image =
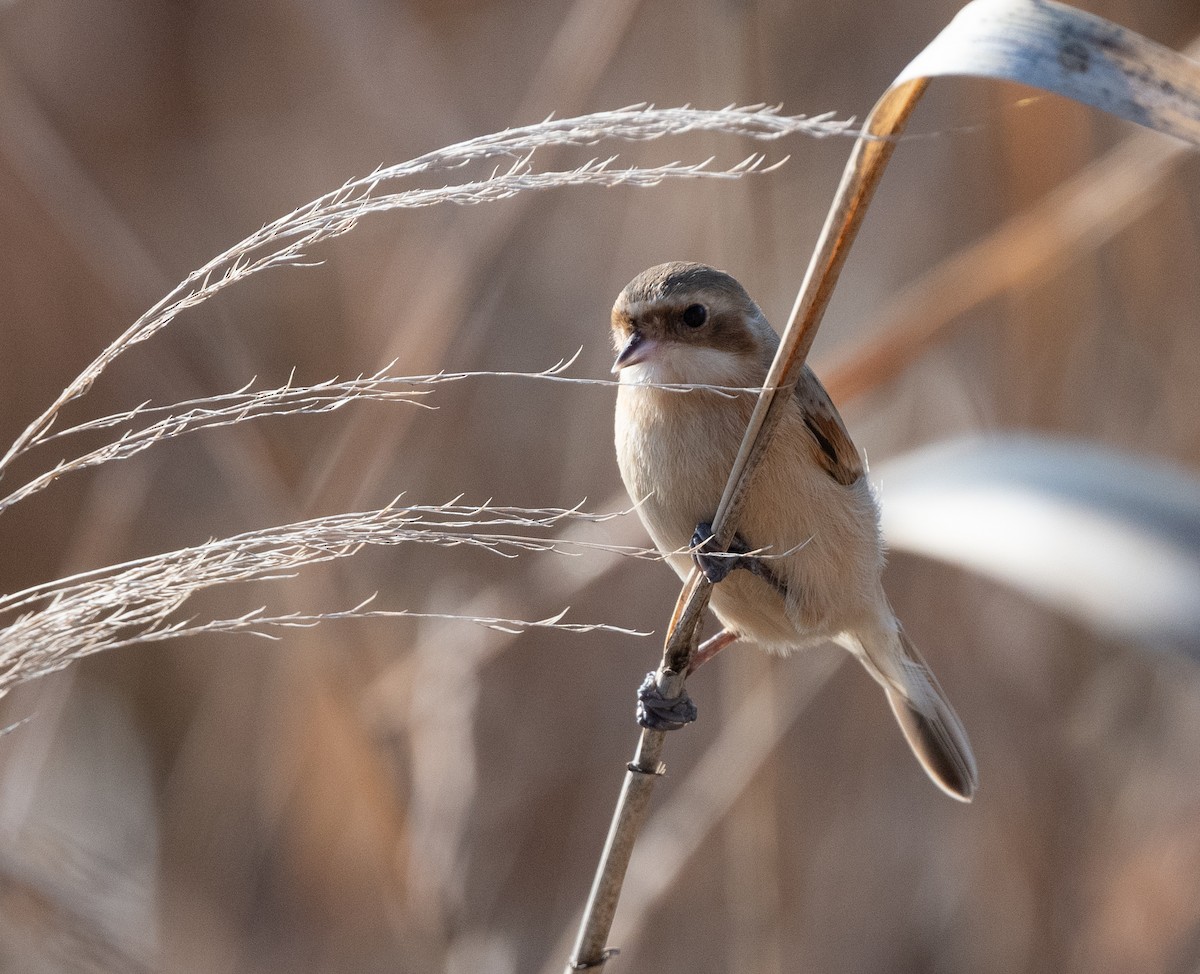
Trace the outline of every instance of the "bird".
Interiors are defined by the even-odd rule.
[[[724,629],[699,648],[692,669],[737,639],[783,655],[830,641],[847,649],[879,684],[915,757],[935,784],[950,797],[969,803],[978,788],[978,772],[967,734],[937,680],[897,619],[881,584],[885,558],[878,499],[864,463],[832,401],[813,371],[805,365],[751,483],[728,554],[714,550],[710,525],[780,339],[762,312],[734,276],[700,263],[670,261],[641,272],[619,294],[611,312],[611,326],[616,358],[611,371],[619,376],[615,415],[615,447],[621,478],[654,545],[683,580],[696,564],[714,584],[709,605]],[[639,718],[645,726],[656,726],[653,707]],[[665,717],[662,729],[680,726]]]

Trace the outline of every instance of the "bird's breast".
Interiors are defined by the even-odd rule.
[[[656,544],[665,552],[687,548],[697,522],[712,520],[746,427],[754,401],[749,395],[730,398],[703,391],[673,392],[650,388],[624,387],[619,391],[616,418],[616,444],[619,467],[627,488]]]
[[[844,628],[850,618],[873,612],[882,558],[874,496],[865,478],[849,486],[839,483],[814,461],[800,409],[785,412],[776,434],[757,471],[737,524],[744,543],[768,552],[769,566],[786,587],[786,598],[761,579],[737,571],[714,590],[712,606],[726,626],[772,649],[799,645],[812,635],[832,635]],[[676,393],[631,386],[618,394],[616,426],[617,457],[624,482],[655,544],[682,578],[691,570],[691,557],[686,553],[697,524],[713,519],[753,408],[753,396],[732,399],[701,392]]]

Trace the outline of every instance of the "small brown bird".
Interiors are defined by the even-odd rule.
[[[933,781],[951,797],[969,802],[978,786],[976,766],[965,731],[934,677],[896,619],[880,583],[884,557],[877,500],[860,457],[838,413],[815,374],[806,366],[752,485],[730,555],[704,550],[713,517],[757,398],[757,394],[659,388],[666,383],[746,388],[762,386],[780,339],[737,280],[703,264],[675,262],[656,266],[635,277],[616,299],[611,318],[620,381],[615,422],[616,451],[623,480],[654,543],[681,578],[687,578],[694,560],[714,584],[710,605],[725,629],[701,648],[700,663],[739,637],[781,654],[829,640],[848,649],[883,688],[909,745]]]

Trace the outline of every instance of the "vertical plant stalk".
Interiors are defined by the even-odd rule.
[[[910,63],[874,106],[852,151],[725,488],[713,525],[714,542],[723,549],[731,543],[747,492],[800,373],[868,205],[907,121],[933,76],[964,75],[1006,79],[1040,87],[1200,145],[1200,70],[1184,57],[1105,20],[1047,0],[974,0]],[[566,972],[600,971],[616,951],[606,946],[624,878],[655,782],[665,769],[660,761],[666,733],[644,729],[626,777]],[[676,605],[655,682],[665,699],[680,696],[697,642],[700,621],[711,596],[711,584],[693,568]]]
[[[889,136],[900,135],[927,82],[916,79],[889,93],[872,111],[853,150],[782,337],[781,343],[753,412],[713,522],[716,545],[726,549],[731,542],[753,478],[802,369],[850,247],[896,143]],[[643,729],[634,758],[630,763],[567,971],[601,970],[615,951],[606,947],[622,883],[656,778],[666,771],[660,759],[667,732]],[[665,699],[680,697],[697,643],[700,623],[711,596],[712,584],[694,567],[676,605],[655,681]]]

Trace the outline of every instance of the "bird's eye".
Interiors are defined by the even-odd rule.
[[[705,306],[701,304],[694,304],[687,307],[682,314],[682,319],[684,324],[693,329],[701,327],[706,321],[708,316],[708,312]]]

